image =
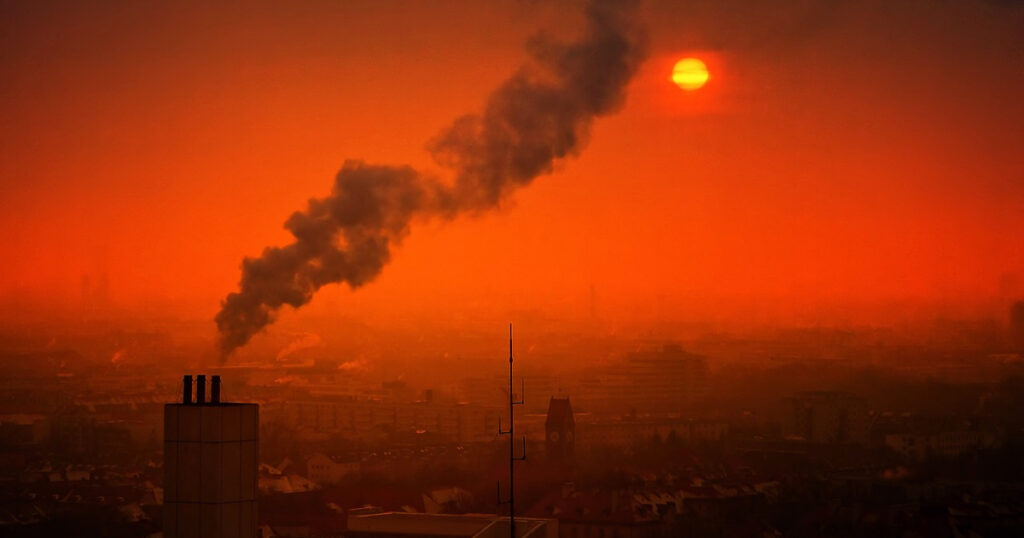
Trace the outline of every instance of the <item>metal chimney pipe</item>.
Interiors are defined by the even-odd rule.
[[[213,375],[211,382],[211,403],[216,404],[220,404],[220,396],[221,380],[219,375]]]
[[[206,376],[201,374],[196,376],[196,404],[205,404],[205,386]]]
[[[183,379],[183,397],[182,404],[192,404],[192,376],[186,374]]]

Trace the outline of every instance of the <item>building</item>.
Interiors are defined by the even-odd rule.
[[[0,415],[0,448],[37,446],[49,438],[50,428],[49,420],[44,415],[26,414],[13,414],[9,415]]]
[[[347,459],[329,456],[322,453],[315,453],[306,458],[307,468],[307,474],[309,479],[318,484],[335,484],[348,475],[358,474],[361,468],[360,462],[356,460]]]
[[[671,509],[659,511],[657,506],[652,507],[640,501],[641,495],[625,491],[577,491],[568,483],[558,490],[552,490],[526,512],[534,516],[557,518],[559,522],[559,537],[564,538],[603,537],[634,538],[652,538],[669,535],[664,514],[674,515],[679,502],[672,503]]]
[[[1024,354],[1024,300],[1020,300],[1013,303],[1010,310],[1010,338],[1013,351]]]
[[[689,444],[716,443],[721,442],[729,432],[729,426],[727,422],[717,420],[672,418],[627,418],[618,420],[603,420],[583,421],[579,424],[576,439],[582,450],[590,450],[600,447],[612,447],[624,449],[648,442],[656,438],[667,441]]]
[[[622,362],[609,368],[602,373],[581,379],[573,392],[579,408],[593,413],[616,414],[631,410],[644,414],[701,414],[707,395],[708,368],[706,358],[686,352],[680,346],[669,344],[655,351],[641,351],[628,354]]]
[[[210,402],[205,397],[205,376],[196,376],[196,396],[192,399],[192,376],[185,376],[182,402],[164,405],[164,538],[254,538],[256,534],[256,505],[258,454],[258,404],[220,402],[220,376],[212,376]]]
[[[788,400],[790,411],[786,426],[788,435],[816,443],[839,443],[866,444],[869,436],[869,425],[866,401],[849,393],[829,391],[810,391],[803,392]]]
[[[916,460],[923,460],[933,457],[954,457],[967,453],[975,452],[982,449],[996,447],[998,439],[994,433],[983,431],[945,431],[929,433],[909,433],[889,434],[885,436],[885,443],[886,447],[907,457]]]
[[[576,438],[575,433],[575,422],[571,405],[569,398],[555,398],[550,398],[545,425],[545,445],[547,460],[555,462],[569,462],[574,455]]]
[[[557,518],[559,522],[559,536],[563,538],[659,538],[669,536],[778,536],[769,529],[763,533],[740,533],[731,524],[744,521],[763,506],[766,496],[775,490],[777,482],[709,484],[650,489],[633,487],[626,489],[603,488],[597,489],[576,489],[573,484],[567,483],[541,497],[526,513],[531,516]]]
[[[400,402],[365,400],[345,398],[323,398],[321,399],[288,401],[283,404],[282,410],[285,420],[296,427],[321,434],[333,434],[355,439],[374,439],[383,434],[399,434],[428,433],[448,442],[485,442],[492,439],[497,428],[501,408],[497,406],[485,407],[481,406],[438,402]]]
[[[486,514],[432,514],[397,512],[383,512],[374,507],[350,510],[347,520],[348,530],[345,537],[356,538],[455,537],[476,538],[509,538],[509,517]],[[557,520],[551,519],[517,517],[515,521],[516,525],[516,538],[555,538],[559,537]]]

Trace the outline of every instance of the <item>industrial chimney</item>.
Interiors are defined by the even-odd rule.
[[[192,376],[185,374],[183,382],[183,397],[182,404],[192,404]]]
[[[205,375],[197,375],[194,380],[196,387],[196,401],[192,401],[193,376],[184,376],[183,402],[166,404],[164,412],[164,520],[163,537],[168,538],[257,538],[258,447],[259,411],[257,403],[220,402],[220,376],[211,376],[211,401],[205,401]]]
[[[201,374],[196,376],[196,404],[205,404],[205,386],[206,376]]]
[[[211,382],[211,395],[210,402],[213,404],[220,404],[220,394],[221,380],[219,375],[213,375]]]

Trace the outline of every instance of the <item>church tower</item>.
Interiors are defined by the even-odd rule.
[[[565,463],[571,461],[575,450],[575,423],[569,398],[556,398],[552,397],[549,402],[549,407],[546,420],[546,438],[545,442],[546,454],[548,461]]]

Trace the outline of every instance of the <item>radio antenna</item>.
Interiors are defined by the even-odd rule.
[[[510,322],[509,327],[509,388],[508,393],[509,415],[509,430],[503,430],[499,414],[498,435],[509,435],[509,489],[508,500],[502,501],[501,496],[500,481],[498,485],[498,496],[497,501],[499,505],[508,504],[509,510],[510,538],[515,538],[515,491],[514,487],[515,467],[516,462],[526,460],[526,437],[522,436],[522,456],[515,456],[514,427],[514,406],[524,404],[525,381],[523,381],[519,400],[516,400],[513,390],[513,327]]]

